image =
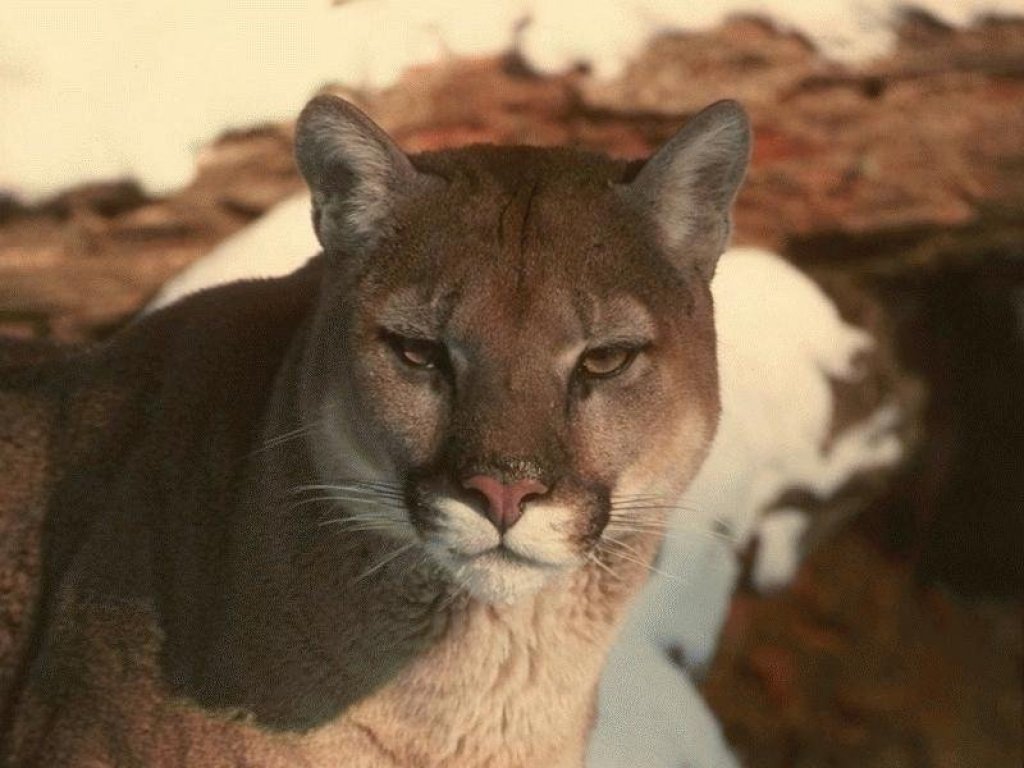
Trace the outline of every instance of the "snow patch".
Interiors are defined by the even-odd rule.
[[[643,633],[643,626],[631,622],[624,629],[609,656],[599,690],[599,718],[590,739],[586,765],[591,768],[738,768],[739,763],[729,750],[718,723],[691,678],[682,672],[666,653]]]
[[[185,296],[206,288],[242,279],[283,276],[297,269],[321,249],[313,229],[311,214],[312,202],[308,194],[303,193],[291,197],[279,203],[258,220],[222,242],[206,256],[198,260],[163,285],[144,311],[149,312],[170,304]]]
[[[807,528],[809,521],[807,513],[803,510],[791,508],[781,508],[764,517],[758,529],[758,556],[752,571],[752,581],[759,590],[766,591],[782,588],[790,582],[795,575],[800,562],[800,540]]]
[[[328,0],[271,0],[267,2],[186,0],[161,4],[116,0],[45,2],[38,0],[5,0],[0,5],[0,159],[0,190],[30,202],[87,181],[134,178],[153,194],[180,188],[193,177],[196,151],[226,130],[291,119],[317,88],[330,81],[354,87],[378,88],[394,83],[406,68],[459,56],[489,55],[517,48],[530,65],[543,72],[558,72],[581,62],[589,63],[598,77],[614,77],[657,33],[711,29],[733,14],[760,14],[809,37],[827,56],[856,62],[888,51],[902,0],[795,0],[786,4],[761,0],[710,0],[700,3],[665,0],[498,0],[482,4],[453,0],[356,0],[337,5]],[[912,4],[951,25],[965,25],[981,14],[1024,15],[1022,0],[918,0]]]

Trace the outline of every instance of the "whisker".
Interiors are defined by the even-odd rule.
[[[321,417],[310,424],[301,425],[295,428],[269,438],[259,447],[251,451],[248,455],[250,458],[268,450],[279,447],[290,442],[305,436],[321,425],[325,421]]]
[[[296,439],[306,434],[312,430],[315,425],[304,425],[268,439],[263,444],[257,451],[257,452],[266,450]]]
[[[468,595],[468,583],[466,579],[460,577],[456,577],[456,583],[452,585],[454,588],[449,596],[443,601],[438,610],[442,612],[452,607],[459,598],[464,595]]]
[[[345,511],[345,513],[333,519],[340,520],[369,521],[384,519],[405,519],[405,515],[393,515],[389,512],[365,511],[361,512]]]
[[[690,530],[677,530],[671,527],[666,528],[656,527],[649,527],[622,525],[614,523],[610,523],[605,527],[605,531],[665,536],[665,538],[673,538],[684,537],[691,534],[695,535],[703,533],[707,533],[710,535],[721,535],[713,532],[698,528]]]
[[[390,543],[403,543],[410,542],[411,529],[402,526],[397,524],[378,527],[366,527],[348,528],[341,526],[325,528],[333,539],[345,538],[351,534],[357,535],[365,533],[378,537]]]
[[[406,505],[395,499],[387,498],[376,498],[372,496],[364,496],[345,494],[339,494],[322,498],[340,502],[344,501],[361,503],[388,507],[394,509],[405,509]]]
[[[367,493],[395,498],[405,498],[406,494],[404,490],[400,488],[396,488],[359,483],[343,483],[336,486],[339,490],[354,492]]]
[[[287,511],[292,511],[297,508],[311,504],[333,502],[332,508],[340,506],[344,502],[349,502],[368,505],[386,509],[397,510],[405,510],[405,505],[395,503],[389,500],[381,500],[365,497],[339,496],[326,496],[294,502],[287,507]]]
[[[611,549],[607,549],[609,553],[640,566],[651,572],[685,585],[686,581],[677,576],[661,570],[637,557],[635,557],[626,551]],[[601,544],[611,544],[626,548],[635,553],[636,552],[619,540],[610,537],[606,537],[601,540]]]
[[[598,566],[614,578],[620,581],[622,580],[622,576],[611,569],[607,564],[603,562],[597,554],[593,552],[588,552],[588,559]]]
[[[413,542],[400,547],[383,558],[377,563],[365,571],[359,576],[354,579],[352,583],[357,583],[378,571],[391,562],[410,549],[416,546],[417,542]]]
[[[297,489],[335,487],[341,485],[355,485],[397,489],[403,487],[399,483],[390,481],[378,480],[362,480],[354,478],[340,478],[333,483],[307,484],[303,484],[295,486]]]
[[[343,514],[323,520],[319,521],[319,525],[329,524],[331,522],[335,522],[339,524],[343,522],[360,523],[371,523],[381,521],[396,523],[405,522],[407,518],[403,515],[380,514],[358,515]]]
[[[606,526],[606,530],[650,534],[661,534],[667,539],[681,540],[685,541],[690,535],[703,536],[729,544],[735,544],[735,539],[731,536],[705,527],[691,526],[681,526],[676,524],[668,523],[661,525],[647,524],[623,523],[612,520]]]
[[[295,494],[313,491],[334,491],[369,494],[390,498],[404,498],[404,493],[396,489],[387,488],[383,486],[377,487],[354,483],[337,483],[335,484],[317,484],[296,486],[288,490],[290,494]]]
[[[610,515],[607,525],[610,526],[616,525],[633,528],[639,530],[662,531],[666,531],[674,526],[668,521],[649,519],[641,519],[626,517],[611,517]]]
[[[251,458],[304,436],[311,430],[308,428],[301,428],[293,433],[287,433],[268,440],[261,445],[250,452],[246,457]]]
[[[349,493],[334,493],[336,494],[323,495],[303,500],[294,501],[289,506],[290,508],[320,502],[326,502],[330,501],[339,502],[353,502],[379,505],[402,509],[406,508],[404,501],[395,498],[385,497],[378,497],[371,495],[361,495]]]
[[[316,522],[317,527],[331,526],[343,530],[350,530],[357,526],[379,527],[393,529],[406,529],[412,525],[405,516],[373,514],[375,515],[343,515]]]
[[[342,480],[341,484],[347,484],[370,487],[388,490],[396,490],[401,491],[404,487],[402,483],[384,480]]]
[[[661,505],[647,504],[629,503],[627,504],[612,504],[610,509],[620,511],[642,511],[655,510],[662,511],[666,510],[679,511],[685,511],[697,513],[701,510],[691,506],[679,504],[667,504]]]
[[[405,532],[400,526],[395,524],[375,525],[342,526],[334,524],[330,526],[339,533],[354,533],[367,532],[394,533]],[[330,523],[321,523],[320,526],[330,525]]]
[[[610,523],[605,526],[605,531],[627,533],[664,536],[669,536],[672,532],[667,529],[663,528],[621,525]]]
[[[627,514],[622,514],[612,511],[608,516],[609,522],[621,522],[639,526],[649,526],[662,528],[666,528],[672,526],[673,522],[665,518]]]
[[[607,535],[604,540],[619,546],[630,552],[640,560],[644,559],[640,552],[638,552],[635,548],[621,540]]]

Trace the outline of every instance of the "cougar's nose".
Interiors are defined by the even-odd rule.
[[[548,492],[549,488],[537,480],[524,479],[505,484],[493,477],[485,475],[476,475],[462,480],[463,488],[477,491],[483,495],[487,501],[486,516],[502,534],[513,526],[523,514],[523,502],[529,497],[542,495]]]

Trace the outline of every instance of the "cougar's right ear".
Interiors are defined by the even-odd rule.
[[[426,184],[426,177],[415,169],[408,158],[388,136],[360,110],[343,99],[329,95],[320,95],[309,102],[300,115],[296,126],[295,149],[297,164],[311,191],[313,203],[313,224],[318,239],[327,253],[356,253],[371,248],[387,228],[390,216],[399,197],[411,194]]]

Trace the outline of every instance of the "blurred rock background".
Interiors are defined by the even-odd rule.
[[[751,113],[757,138],[753,166],[737,206],[736,242],[774,247],[817,279],[835,297],[845,316],[880,333],[886,354],[914,392],[916,448],[898,477],[860,483],[831,503],[856,511],[849,524],[821,538],[791,588],[769,597],[741,588],[704,690],[738,753],[752,767],[848,766],[852,768],[1016,768],[1022,764],[1022,607],[1024,603],[1024,21],[994,17],[956,30],[922,14],[909,14],[901,25],[893,53],[862,65],[830,63],[800,36],[757,17],[734,18],[708,33],[662,35],[614,81],[595,79],[586,70],[541,77],[515,56],[453,61],[408,72],[396,86],[376,92],[347,92],[411,152],[476,142],[576,145],[627,157],[641,157],[673,133],[689,114],[719,97],[739,97]],[[200,153],[198,175],[189,186],[162,198],[149,197],[130,180],[76,187],[36,206],[0,199],[0,334],[78,342],[100,340],[124,324],[169,277],[302,186],[291,160],[291,125],[271,124],[224,136]]]

